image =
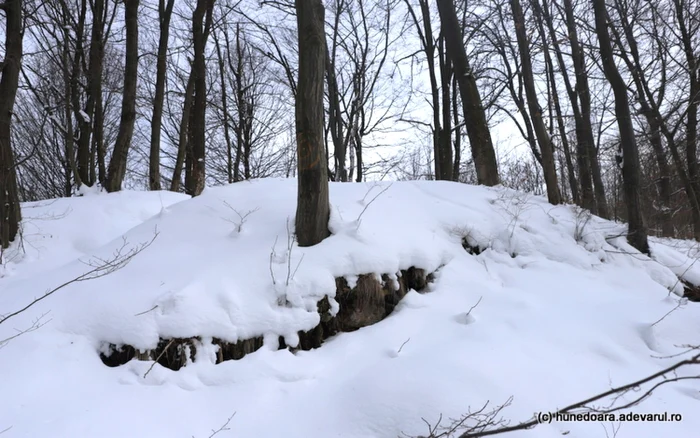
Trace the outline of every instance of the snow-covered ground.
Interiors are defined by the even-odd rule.
[[[296,181],[271,179],[208,189],[197,199],[164,192],[124,192],[26,204],[23,242],[6,251],[0,271],[0,314],[9,314],[54,288],[89,271],[115,254],[141,249],[128,264],[106,276],[70,284],[0,326],[0,341],[32,326],[38,320],[41,327],[9,341],[0,351],[0,429],[8,437],[184,437],[208,437],[236,413],[218,437],[256,438],[301,437],[391,438],[427,434],[426,423],[451,418],[489,402],[494,407],[514,397],[502,415],[513,423],[530,419],[535,412],[552,410],[646,376],[676,362],[684,344],[700,345],[700,306],[678,300],[684,289],[677,275],[700,285],[700,263],[695,263],[697,248],[690,242],[652,239],[652,260],[625,244],[624,226],[589,216],[570,206],[551,206],[544,199],[516,192],[444,182],[415,182],[331,185],[331,236],[315,247],[287,249],[295,211]],[[374,325],[328,339],[321,348],[308,351],[277,350],[279,335],[291,346],[298,341],[296,333],[318,325],[317,300],[335,294],[335,277],[395,273],[413,266],[437,273],[428,293],[409,292],[389,317]],[[682,413],[682,422],[629,422],[621,425],[617,438],[697,437],[700,381],[687,380],[663,386],[630,413]],[[146,350],[155,348],[160,338],[201,336],[202,342],[194,362],[176,371],[136,359],[115,369],[105,366],[98,355],[109,344],[123,344]],[[612,436],[610,423],[555,422],[505,436],[591,438]],[[240,360],[214,364],[213,336],[230,342],[264,335],[265,346]],[[472,256],[462,246],[462,239],[484,251]],[[697,368],[681,369],[680,376],[698,374]]]

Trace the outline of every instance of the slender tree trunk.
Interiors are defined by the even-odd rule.
[[[86,111],[81,109],[81,103],[80,99],[81,89],[80,82],[81,66],[84,60],[84,50],[83,43],[87,9],[87,0],[81,0],[79,14],[76,25],[75,47],[71,75],[71,94],[72,106],[78,129],[79,136],[77,140],[77,171],[83,184],[90,186],[94,183],[90,180],[90,145],[92,121],[92,117],[91,112],[93,108],[92,96],[88,95]],[[71,15],[67,10],[67,16]]]
[[[451,95],[450,86],[453,74],[452,71],[451,60],[444,49],[444,38],[440,38],[439,43],[439,54],[442,91],[442,126],[439,132],[439,145],[440,175],[436,174],[437,179],[451,181],[453,178],[452,145],[451,138],[452,134],[451,113]]]
[[[103,188],[105,187],[107,179],[106,152],[104,141],[104,115],[102,91],[102,87],[100,84],[99,89],[99,93],[96,97],[94,120],[94,134],[93,134],[95,145],[97,158],[98,172],[98,179]]]
[[[608,31],[607,12],[604,0],[592,0],[595,16],[595,24],[605,76],[613,90],[615,98],[615,113],[620,133],[621,148],[623,156],[623,186],[627,208],[629,230],[627,238],[628,242],[642,253],[649,254],[649,248],[647,240],[647,231],[642,212],[640,196],[640,176],[638,152],[632,119],[629,106],[626,83],[620,74],[613,58],[613,52]]]
[[[295,227],[298,245],[303,247],[315,245],[330,235],[328,228],[328,222],[330,215],[327,163],[325,162],[323,113],[325,54],[324,7],[320,0],[294,0],[297,16],[299,51],[299,69],[296,102],[296,127],[298,171],[298,194]]]
[[[576,76],[576,89],[581,105],[581,115],[583,142],[579,137],[580,147],[586,151],[579,151],[587,156],[583,159],[587,162],[593,182],[594,195],[596,204],[596,211],[598,215],[605,218],[609,217],[607,205],[593,133],[591,121],[591,110],[590,91],[584,53],[579,41],[576,23],[574,17],[574,9],[571,0],[564,0],[564,7],[571,45],[574,68]],[[582,168],[579,173],[584,173]],[[583,190],[589,190],[588,186]]]
[[[528,39],[526,31],[524,15],[519,0],[510,0],[521,63],[525,91],[533,125],[542,156],[542,165],[549,202],[554,205],[561,203],[561,195],[559,190],[553,146],[542,116],[542,111],[538,101],[534,80]]]
[[[88,128],[91,132],[90,140],[90,183],[98,181],[102,186],[105,181],[105,174],[104,151],[99,150],[103,148],[102,81],[104,50],[103,42],[105,5],[105,0],[95,0],[91,2],[92,12],[92,25],[90,49],[88,87],[90,91],[86,106],[86,112],[91,119]],[[98,175],[95,177],[95,156],[97,156]]]
[[[18,89],[21,60],[23,52],[22,41],[23,18],[22,16],[22,0],[6,0],[3,5],[6,17],[5,36],[5,57],[2,67],[2,75],[0,79],[0,248],[6,248],[17,236],[21,219],[21,212],[18,193],[16,169],[11,141],[11,127],[16,94]]]
[[[335,173],[335,181],[348,182],[348,175],[346,166],[347,145],[344,138],[338,87],[334,64],[326,42],[325,46],[326,54],[326,60],[325,64],[326,72],[326,78],[328,86],[329,106],[328,110],[329,114],[328,122],[334,149]]]
[[[543,43],[543,47],[546,71],[549,79],[551,98],[556,116],[557,124],[565,159],[569,184],[573,201],[576,205],[580,202],[577,182],[567,134],[560,102],[554,68],[549,49],[549,44],[547,40],[547,34],[544,26],[541,7],[536,0],[531,0],[538,27],[540,37]]]
[[[461,127],[459,119],[459,112],[457,91],[458,85],[456,79],[453,74],[452,87],[452,111],[455,134],[454,135],[454,156],[453,179],[455,181],[459,181],[461,157]]]
[[[593,187],[588,144],[593,138],[592,129],[590,123],[590,113],[586,124],[579,102],[579,95],[578,90],[587,74],[585,68],[585,60],[578,41],[578,35],[575,21],[573,21],[573,7],[570,1],[565,0],[565,13],[567,29],[574,59],[574,68],[577,80],[576,87],[572,86],[567,73],[567,67],[564,61],[563,54],[558,42],[558,38],[548,4],[546,0],[542,0],[542,12],[547,25],[558,64],[574,115],[576,139],[576,159],[579,170],[580,194],[580,205],[589,210],[594,214],[598,213]],[[538,0],[532,0],[533,8],[539,8]]]
[[[659,124],[655,117],[651,116],[647,118],[650,130],[649,139],[655,155],[659,173],[657,184],[660,203],[660,219],[662,226],[662,235],[665,237],[674,237],[675,233],[671,215],[671,194],[670,171],[665,152],[662,143],[662,139]]]
[[[126,171],[129,150],[132,142],[136,113],[135,109],[138,74],[138,14],[139,0],[124,0],[125,8],[126,38],[126,54],[124,84],[120,125],[113,153],[108,170],[106,188],[107,192],[115,192],[121,190]]]
[[[190,130],[191,135],[188,146],[191,151],[190,174],[192,178],[186,179],[186,192],[194,197],[200,195],[204,189],[205,183],[205,135],[206,113],[206,70],[205,49],[208,32],[204,29],[209,28],[213,11],[214,0],[198,0],[193,15],[193,27],[194,55],[192,69],[194,76],[194,98],[191,115]]]
[[[499,185],[498,165],[484,110],[476,81],[468,61],[461,31],[452,0],[436,0],[440,16],[445,39],[447,52],[452,60],[460,91],[463,108],[463,115],[476,169],[478,183],[489,186]]]
[[[700,101],[700,84],[698,62],[698,58],[696,54],[697,47],[693,40],[692,21],[698,19],[690,16],[690,28],[686,23],[686,12],[684,8],[685,0],[674,0],[675,11],[682,44],[682,48],[686,58],[689,81],[689,99],[686,118],[686,158],[688,170],[687,175],[695,197],[695,203],[700,205],[700,167],[698,163],[697,141],[698,105]],[[696,240],[700,241],[700,211],[693,209],[694,234]]]
[[[62,48],[62,62],[63,90],[65,98],[63,112],[65,127],[64,125],[63,133],[65,148],[66,160],[69,166],[75,182],[74,186],[77,188],[82,185],[82,180],[80,174],[77,170],[75,147],[75,139],[73,123],[73,116],[71,94],[72,94],[70,60],[70,51],[68,34],[68,30],[64,28],[65,41]],[[72,195],[72,190],[68,190],[67,196]]]
[[[151,126],[150,152],[149,159],[149,186],[150,190],[161,190],[160,162],[160,149],[163,109],[167,71],[167,57],[170,25],[170,21],[174,4],[174,0],[167,0],[167,5],[164,0],[159,0],[159,24],[160,32],[157,56],[155,92],[153,106]]]
[[[226,142],[227,152],[227,179],[229,184],[234,182],[233,173],[233,157],[229,123],[228,98],[225,71],[225,65],[219,41],[219,40],[215,31],[214,38],[219,70],[219,78],[221,85],[221,101],[223,116],[222,122],[224,131],[224,137]],[[224,37],[228,40],[228,33],[225,32]],[[239,27],[237,25],[237,32]]]
[[[441,122],[440,119],[440,95],[434,63],[435,53],[435,47],[430,16],[430,7],[427,0],[419,0],[425,36],[425,45],[424,49],[427,60],[432,102],[433,114],[433,148],[435,175],[435,179],[441,179],[442,172],[440,166],[441,162],[440,143]]]

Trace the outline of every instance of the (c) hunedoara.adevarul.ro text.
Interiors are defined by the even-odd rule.
[[[540,424],[556,422],[585,422],[589,421],[598,422],[602,421],[623,422],[677,422],[682,421],[682,414],[665,412],[661,413],[598,413],[594,412],[576,413],[542,412],[536,413],[537,420]]]

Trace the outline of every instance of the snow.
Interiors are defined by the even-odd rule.
[[[648,375],[674,363],[683,344],[698,344],[700,310],[696,304],[678,300],[684,289],[677,276],[700,285],[700,271],[691,242],[651,239],[651,259],[626,244],[623,225],[587,216],[571,206],[551,206],[545,199],[501,188],[485,188],[445,182],[331,184],[330,237],[312,248],[298,248],[290,238],[295,212],[296,180],[266,179],[207,189],[197,198],[165,192],[120,192],[24,204],[23,244],[7,251],[0,273],[0,313],[7,314],[24,306],[43,293],[90,270],[90,266],[119,252],[142,249],[126,266],[106,276],[71,284],[0,326],[0,340],[29,327],[43,314],[44,326],[10,341],[0,351],[0,430],[10,426],[7,437],[208,437],[236,412],[221,437],[390,437],[427,434],[422,418],[434,424],[440,416],[450,419],[490,401],[494,407],[514,397],[503,413],[513,424]],[[428,293],[409,292],[389,317],[374,325],[327,339],[321,349],[293,352],[276,349],[279,335],[290,345],[298,341],[297,332],[317,326],[316,301],[335,294],[335,277],[346,276],[351,286],[360,274],[393,274],[413,266],[437,273]],[[693,409],[700,397],[700,382],[688,380],[659,388],[652,397],[631,411],[682,413],[682,423],[623,423],[617,438],[694,437],[700,422]],[[160,338],[202,336],[195,361],[175,372],[147,361],[132,361],[115,369],[104,366],[98,354],[109,343],[152,349]],[[512,437],[605,437],[600,423],[551,423]],[[215,364],[214,337],[232,342],[263,335],[265,347],[239,360]],[[462,249],[462,238],[484,250],[475,256]]]

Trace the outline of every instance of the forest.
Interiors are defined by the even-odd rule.
[[[325,228],[328,181],[441,180],[506,187],[546,196],[550,204],[574,203],[603,218],[629,222],[629,242],[647,253],[646,235],[700,239],[700,170],[698,166],[698,105],[700,101],[700,3],[690,0],[482,0],[337,0],[321,1],[143,0],[7,0],[2,3],[4,43],[0,99],[0,243],[6,248],[19,232],[20,202],[79,195],[94,189],[114,192],[123,189],[170,190],[196,196],[206,187],[266,177],[299,177],[298,227]]]

